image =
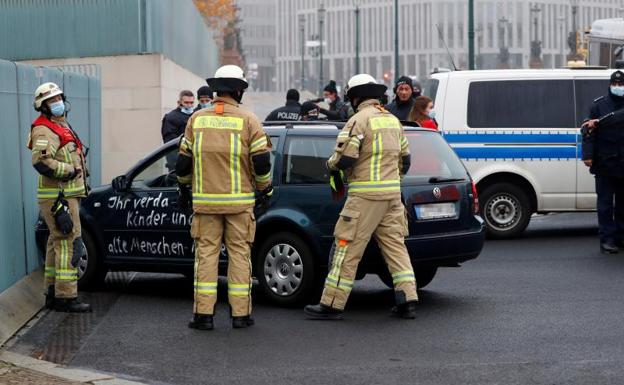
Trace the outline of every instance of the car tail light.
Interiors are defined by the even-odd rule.
[[[479,202],[478,198],[478,194],[476,185],[473,181],[472,184],[472,194],[473,200],[474,214],[479,214],[480,212]]]

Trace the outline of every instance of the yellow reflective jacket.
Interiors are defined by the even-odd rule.
[[[216,97],[212,107],[200,110],[192,115],[187,124],[180,146],[180,154],[193,159],[192,172],[188,175],[178,175],[178,179],[181,184],[192,184],[194,213],[209,214],[232,214],[242,212],[255,204],[254,189],[262,190],[268,187],[271,181],[270,171],[264,175],[256,175],[252,162],[252,157],[271,151],[270,141],[257,117],[251,112],[239,107],[237,102],[229,97]]]
[[[340,161],[341,157],[348,157],[356,159],[355,164],[344,172],[348,182],[348,194],[374,200],[388,200],[400,197],[400,187],[403,156],[409,156],[409,145],[399,120],[383,108],[378,100],[366,100],[359,105],[357,113],[350,118],[338,136],[334,153],[328,160],[327,165],[330,170],[337,170],[336,164]]]
[[[56,199],[62,189],[66,197],[86,197],[87,191],[85,179],[88,174],[84,153],[79,150],[76,142],[69,142],[60,148],[61,141],[58,135],[49,128],[42,125],[32,127],[29,139],[29,147],[32,153],[32,164],[39,174],[37,195],[38,199]],[[66,121],[62,118],[53,118],[52,122],[64,127],[69,127]],[[76,169],[83,170],[71,179],[67,178],[74,175]]]

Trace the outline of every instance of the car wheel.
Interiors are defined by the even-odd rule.
[[[301,305],[314,290],[316,279],[316,265],[310,249],[300,237],[292,233],[282,232],[269,237],[259,248],[255,257],[256,275],[263,294],[268,297],[270,301],[283,306]]]
[[[417,285],[417,289],[423,288],[429,284],[434,278],[437,272],[438,267],[434,266],[424,266],[422,267],[417,267],[414,271]],[[379,277],[385,285],[392,289],[394,288],[393,281],[390,273],[386,270],[378,273]]]
[[[78,269],[78,288],[81,290],[92,290],[100,288],[103,283],[107,273],[102,264],[100,259],[101,257],[97,251],[97,248],[93,238],[90,233],[82,229],[82,238],[87,251],[86,256],[82,257],[78,262],[77,271]]]
[[[497,183],[485,188],[479,197],[481,209],[481,215],[485,220],[489,238],[499,239],[512,238],[518,236],[525,230],[529,223],[531,214],[531,210],[529,198],[525,191],[517,186],[509,183]]]

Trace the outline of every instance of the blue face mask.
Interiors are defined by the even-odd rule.
[[[208,102],[209,103],[200,103],[200,106],[202,109],[209,108],[212,106],[212,103]]]
[[[181,111],[186,114],[189,115],[191,115],[193,113],[194,109],[192,107],[188,108],[184,107],[181,107]]]
[[[63,115],[65,111],[65,105],[63,101],[59,101],[49,105],[50,112],[55,116],[58,117],[64,116]]]
[[[429,118],[431,119],[435,119],[436,115],[435,110],[431,110],[429,113]]]
[[[620,97],[624,96],[624,86],[611,86],[610,89],[611,93],[619,97]]]

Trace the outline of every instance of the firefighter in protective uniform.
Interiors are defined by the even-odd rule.
[[[81,228],[79,214],[80,199],[87,196],[88,192],[86,181],[88,174],[85,158],[85,148],[76,134],[66,120],[67,109],[65,97],[60,87],[53,83],[44,83],[35,90],[34,108],[41,115],[32,123],[28,146],[32,153],[32,164],[39,174],[37,196],[41,213],[50,231],[47,243],[45,264],[44,283],[46,290],[46,307],[59,311],[76,312],[89,312],[91,308],[89,304],[79,302],[77,298],[77,281],[78,277],[77,266],[80,259],[87,254],[81,238]]]
[[[358,265],[371,236],[375,237],[393,279],[396,303],[392,313],[404,318],[415,318],[415,304],[417,300],[416,281],[408,252],[404,243],[404,237],[408,235],[407,220],[404,206],[401,201],[400,181],[411,165],[408,143],[399,120],[382,107],[379,100],[387,89],[385,85],[377,84],[374,78],[367,74],[358,74],[349,79],[347,93],[356,113],[347,123],[338,136],[334,154],[327,160],[327,166],[330,171],[332,188],[339,196],[343,194],[343,174],[348,181],[348,197],[334,230],[335,242],[332,249],[332,262],[319,305],[306,305],[304,314],[313,319],[342,319],[344,309],[354,282]]]
[[[252,307],[251,294],[252,282],[251,247],[255,233],[255,220],[253,210],[256,200],[255,189],[265,205],[272,193],[271,180],[270,141],[257,117],[251,112],[238,106],[248,84],[241,69],[233,65],[226,65],[217,70],[214,77],[207,79],[208,85],[217,95],[212,106],[198,111],[190,118],[180,144],[180,150],[176,168],[180,189],[180,205],[183,209],[191,199],[194,213],[191,230],[195,243],[194,315],[188,327],[203,330],[213,330],[213,317],[217,294],[218,264],[222,240],[228,251],[228,294],[233,328],[243,328],[253,325],[254,321],[250,316]]]

